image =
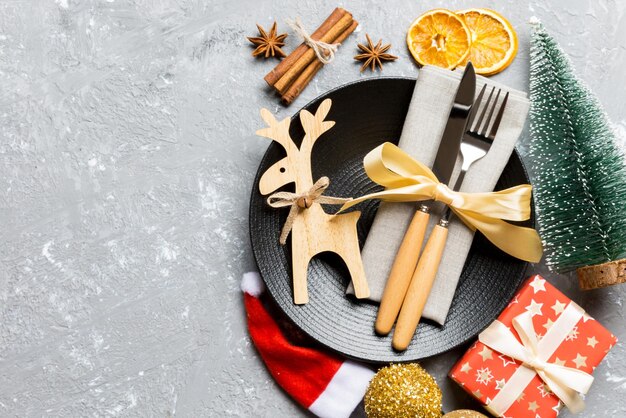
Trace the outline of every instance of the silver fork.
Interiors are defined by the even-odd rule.
[[[421,318],[422,312],[436,276],[447,237],[451,209],[447,207],[431,234],[419,260],[403,302],[394,331],[393,340],[393,348],[401,351],[407,348]],[[509,92],[505,94],[502,103],[497,105],[502,90],[498,89],[492,104],[492,99],[496,88],[492,87],[486,102],[475,125],[474,121],[477,114],[486,88],[486,84],[481,90],[471,111],[461,145],[462,168],[452,190],[458,191],[462,184],[466,173],[471,166],[487,154],[495,138],[507,103]]]
[[[508,100],[509,92],[506,93],[493,123],[491,124],[501,91],[499,88],[487,118],[483,125],[483,120],[490,106],[495,88],[493,86],[474,129],[472,127],[479,105],[473,108],[469,117],[467,126],[467,130],[463,137],[460,149],[462,160],[462,166],[461,171],[454,185],[453,190],[458,191],[462,185],[465,175],[472,164],[484,157],[487,154],[496,135]],[[485,84],[475,102],[480,105],[486,86]],[[450,210],[448,207],[441,219],[450,217]],[[491,130],[486,134],[490,124],[492,125]]]

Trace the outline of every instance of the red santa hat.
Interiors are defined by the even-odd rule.
[[[362,399],[374,372],[365,366],[341,358],[336,355],[316,349],[294,345],[285,338],[278,325],[258,298],[264,291],[264,285],[258,273],[252,272],[244,274],[241,285],[243,293],[250,336],[273,378],[287,393],[301,405],[316,415],[323,418],[348,418]]]

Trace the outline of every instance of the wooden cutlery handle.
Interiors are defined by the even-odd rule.
[[[404,298],[408,288],[418,260],[425,233],[429,218],[428,208],[425,206],[417,210],[405,234],[395,259],[384,290],[375,325],[376,332],[381,335],[387,335],[391,330],[400,310]]]
[[[395,349],[404,352],[410,343],[419,322],[437,272],[445,245],[448,233],[447,225],[443,226],[438,224],[434,228],[429,238],[422,254],[420,258],[403,302],[393,336],[392,344]]]

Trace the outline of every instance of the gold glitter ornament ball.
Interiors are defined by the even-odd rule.
[[[471,410],[457,410],[448,413],[443,416],[442,418],[486,418],[488,417],[478,412]]]
[[[441,418],[442,402],[442,393],[433,377],[417,364],[395,364],[383,368],[377,372],[371,381],[364,397],[366,414],[368,418]]]

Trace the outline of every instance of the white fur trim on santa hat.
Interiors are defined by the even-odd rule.
[[[255,297],[259,297],[265,290],[265,286],[261,277],[258,272],[248,272],[243,274],[243,277],[241,283],[241,290],[245,293],[247,293]]]
[[[315,401],[310,405],[309,410],[321,418],[348,418],[362,399],[367,389],[369,382],[375,373],[370,369],[346,359],[342,364],[325,389]]]

